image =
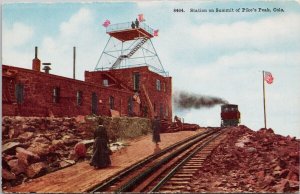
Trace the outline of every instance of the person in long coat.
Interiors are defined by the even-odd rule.
[[[152,128],[153,132],[152,130],[153,135],[152,137],[152,141],[157,144],[161,141],[160,136],[160,131],[161,125],[160,121],[156,115],[154,119],[152,122]]]
[[[103,125],[99,125],[96,129],[94,133],[95,143],[94,141],[93,150],[93,155],[91,159],[90,165],[94,166],[96,168],[104,168],[111,165],[111,161],[109,156],[111,153],[111,151],[108,146],[109,141],[108,136],[106,130]]]

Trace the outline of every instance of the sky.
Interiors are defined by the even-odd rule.
[[[112,24],[126,22],[134,20],[138,14],[144,14],[145,22],[154,29],[159,29],[159,36],[152,40],[158,55],[164,67],[172,77],[173,85],[173,92],[180,91],[222,98],[233,104],[238,104],[241,115],[241,123],[254,130],[258,130],[264,126],[262,75],[263,70],[271,72],[274,78],[274,82],[266,85],[267,128],[271,128],[278,134],[300,137],[300,12],[299,2],[295,1],[187,1],[97,2],[81,3],[75,2],[63,3],[2,3],[2,64],[26,68],[30,69],[34,53],[34,46],[39,46],[39,59],[43,62],[52,62],[51,73],[72,78],[73,45],[77,48],[77,64],[76,77],[84,81],[84,70],[93,71],[109,37],[106,33],[102,23],[108,18]],[[184,118],[185,122],[196,123],[202,126],[220,126],[220,105],[211,108],[183,110],[174,110],[173,114]],[[203,12],[191,13],[190,8],[197,9],[228,9],[233,8],[234,12]],[[258,12],[259,8],[264,9],[270,8],[271,12]],[[285,12],[274,12],[274,8],[283,9]],[[250,12],[241,12],[241,8],[248,8]],[[174,12],[174,9],[184,9],[185,12]]]

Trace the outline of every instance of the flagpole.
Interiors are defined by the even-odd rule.
[[[265,98],[265,84],[264,75],[264,71],[262,72],[263,74],[263,98],[264,112],[264,122],[265,130],[267,128],[266,121],[266,113]]]

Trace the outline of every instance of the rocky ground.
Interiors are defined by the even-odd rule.
[[[2,187],[3,189],[20,184],[23,182],[66,167],[81,161],[90,159],[92,153],[93,133],[96,126],[102,123],[106,128],[111,141],[111,150],[120,149],[124,144],[118,140],[122,140],[139,137],[150,132],[150,121],[140,118],[111,118],[89,117],[80,116],[71,118],[55,118],[47,117],[43,118],[35,117],[3,117],[2,122]]]
[[[273,129],[262,129],[256,132],[244,126],[233,127],[228,134],[228,138],[214,150],[211,156],[206,159],[205,163],[189,185],[188,190],[192,192],[251,192],[255,193],[260,192],[299,192],[299,149],[300,141],[293,138],[274,134]]]

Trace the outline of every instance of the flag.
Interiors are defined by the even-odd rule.
[[[158,34],[159,30],[154,30],[153,34],[154,36],[158,36]]]
[[[138,14],[138,21],[140,22],[144,22],[145,21],[144,16],[143,14]]]
[[[105,27],[108,27],[110,25],[110,21],[108,19],[106,20],[105,21],[102,25]]]
[[[268,84],[272,84],[273,83],[273,79],[274,79],[271,73],[270,72],[266,72],[265,70],[264,75],[264,79]]]

